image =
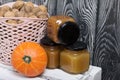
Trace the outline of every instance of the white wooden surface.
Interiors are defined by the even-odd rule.
[[[9,66],[2,64],[0,64],[0,80],[101,80],[101,71],[102,71],[100,67],[92,66],[90,66],[89,70],[83,74],[79,74],[75,75],[67,73],[59,69],[46,69],[44,73],[40,76],[33,78],[29,78],[25,77],[17,72],[11,67],[13,66]]]

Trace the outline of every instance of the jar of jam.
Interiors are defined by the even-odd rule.
[[[75,42],[75,44],[71,45],[63,50],[60,54],[60,68],[65,71],[69,73],[77,74],[86,72],[87,71],[89,67],[90,55],[88,51],[87,50],[86,44],[82,42]]]
[[[66,45],[74,43],[78,38],[80,34],[80,30],[78,25],[77,25],[75,21],[72,17],[60,15],[58,16],[59,15],[55,16],[51,16],[48,20],[47,32],[47,36],[56,43],[62,44]]]
[[[47,68],[49,68],[53,69],[59,67],[60,61],[60,51],[62,50],[61,46],[55,43],[50,39],[46,36],[42,39],[41,40],[40,42],[41,44],[45,50],[47,54],[48,59]]]

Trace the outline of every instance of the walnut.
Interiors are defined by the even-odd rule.
[[[31,2],[27,2],[24,6],[25,12],[30,13],[28,12],[32,12],[33,7],[34,9],[34,4]]]
[[[48,18],[48,17],[47,13],[43,12],[39,11],[41,12],[39,12],[35,15],[39,18]]]
[[[4,15],[7,11],[11,11],[11,8],[8,6],[5,6],[1,7],[1,11]]]
[[[47,13],[47,9],[46,6],[42,5],[37,6],[39,7],[41,11]]]
[[[15,16],[14,12],[10,11],[7,11],[4,15],[4,17],[15,17]]]
[[[32,11],[34,14],[38,13],[40,10],[40,8],[38,7],[34,7]]]
[[[3,17],[4,16],[4,12],[0,10],[0,17]]]
[[[5,21],[10,24],[17,24],[17,21],[13,19]]]
[[[20,10],[24,5],[24,1],[17,1],[13,4],[12,8],[15,9],[16,9]]]
[[[17,24],[23,23],[25,21],[19,20],[17,20]]]
[[[5,21],[10,24],[19,24],[24,22],[22,21],[18,19],[19,20],[14,19],[10,19],[10,20]]]
[[[3,11],[1,11],[1,6],[0,8],[0,17],[3,17]]]
[[[29,17],[28,13],[26,13],[25,12],[24,17]]]
[[[36,18],[38,17],[34,15],[30,15],[32,16],[29,16],[29,18]]]
[[[16,13],[16,16],[19,17],[24,17],[25,16],[25,12],[24,11],[20,11]]]
[[[12,12],[14,12],[16,18],[17,17],[18,17],[19,10],[17,9],[13,9]]]

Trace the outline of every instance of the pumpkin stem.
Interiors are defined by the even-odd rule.
[[[29,64],[31,61],[31,57],[29,56],[24,56],[23,59],[25,62]]]

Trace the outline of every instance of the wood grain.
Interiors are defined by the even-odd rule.
[[[51,16],[52,15],[56,15],[57,5],[57,0],[46,0],[44,4],[47,6],[49,15]]]
[[[98,23],[96,27],[96,31],[95,44],[93,60],[93,64],[97,66],[101,66],[103,70],[102,79],[103,80],[120,80],[120,75],[119,77],[120,73],[119,71],[120,69],[120,30],[119,32],[120,28],[120,0],[99,0],[99,8],[98,12],[99,10],[98,19]]]

